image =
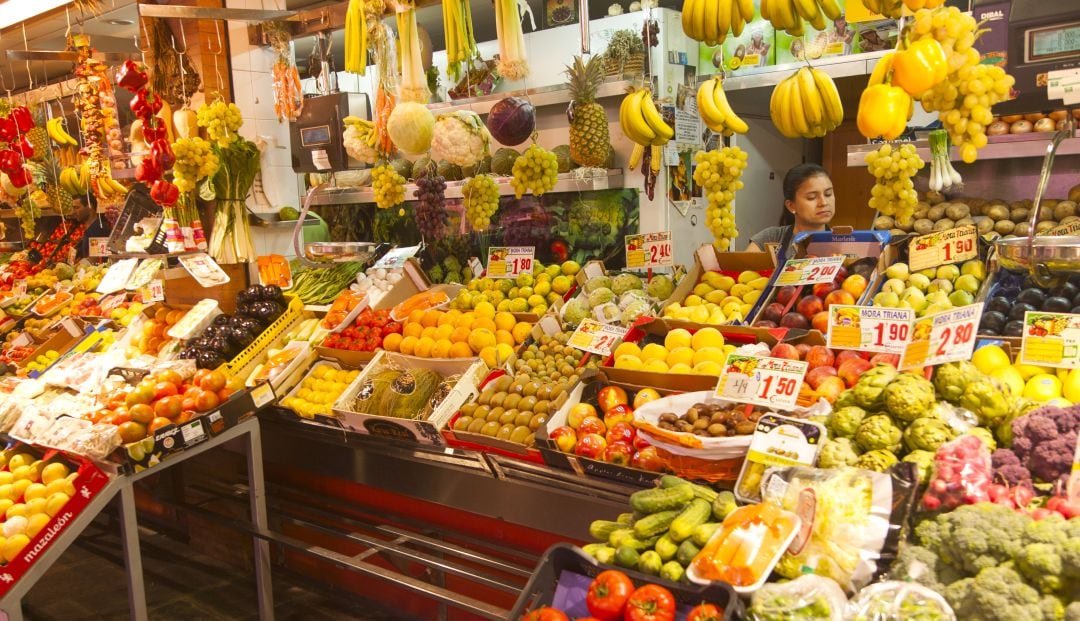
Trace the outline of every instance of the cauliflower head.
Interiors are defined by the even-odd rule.
[[[895,452],[901,447],[903,432],[892,420],[888,415],[878,414],[865,417],[859,425],[855,435],[855,441],[862,450],[867,451],[882,450]]]
[[[857,405],[867,410],[879,409],[883,404],[883,391],[896,376],[899,372],[890,365],[878,365],[862,375],[853,388],[854,399]]]
[[[435,123],[430,148],[430,157],[437,161],[443,160],[462,167],[474,165],[488,155],[491,137],[485,125],[475,112],[464,110],[438,116]]]
[[[827,423],[827,427],[829,431],[834,437],[849,438],[853,438],[863,420],[867,416],[867,412],[858,406],[848,406],[835,409],[829,416]]]
[[[937,367],[933,376],[933,385],[941,397],[954,405],[958,404],[966,386],[971,382],[982,378],[983,374],[969,361],[960,361],[945,364]]]
[[[879,472],[885,472],[899,461],[897,457],[892,451],[877,449],[862,454],[854,464],[855,467]]]
[[[946,422],[934,418],[925,417],[916,419],[904,430],[904,444],[910,450],[936,451],[941,446],[953,439],[953,431]]]
[[[988,377],[984,377],[978,380],[969,383],[961,396],[959,405],[975,414],[978,418],[980,426],[991,428],[997,426],[1009,417],[1011,410],[1009,399],[1004,388],[995,381]]]
[[[829,438],[822,446],[818,456],[817,467],[822,468],[836,468],[846,466],[853,466],[858,461],[860,452],[856,444],[850,438],[842,437],[840,438]]]
[[[924,378],[907,372],[899,375],[883,389],[883,401],[887,411],[900,421],[909,423],[928,414],[936,403],[936,399],[933,384]]]

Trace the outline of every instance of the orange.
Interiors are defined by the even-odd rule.
[[[431,358],[446,358],[450,357],[450,352],[452,348],[453,344],[450,340],[442,339],[437,341],[436,341],[431,353]]]
[[[434,340],[449,340],[455,329],[452,324],[440,324],[435,331]]]
[[[434,326],[424,327],[420,336],[422,338],[429,338],[433,340],[435,339],[435,335],[438,328]]]
[[[485,317],[478,317],[474,322],[472,326],[472,330],[487,330],[493,333],[497,330],[497,326],[493,320]]]
[[[456,326],[460,328],[470,329],[476,316],[472,313],[468,312],[462,314],[455,323]]]
[[[509,330],[503,329],[498,329],[495,334],[497,343],[503,343],[512,346],[516,345],[514,338],[512,334]]]
[[[390,333],[383,339],[383,348],[388,351],[395,352],[399,351],[402,342],[404,338],[402,334],[394,333]]]
[[[405,336],[399,344],[399,350],[401,354],[411,355],[413,354],[419,339],[415,336]]]
[[[414,350],[414,355],[426,358],[431,357],[431,352],[436,342],[431,337],[425,336],[419,339]]]
[[[494,321],[498,330],[510,332],[517,323],[512,313],[506,312],[499,312],[494,316]]]
[[[408,322],[420,324],[426,311],[417,309],[408,314]]]
[[[461,311],[455,309],[451,309],[443,314],[439,319],[438,324],[439,327],[446,325],[454,326],[456,322],[461,315]]]
[[[436,327],[442,315],[442,312],[437,310],[428,310],[424,312],[421,322],[425,327]]]
[[[404,325],[402,335],[406,337],[412,336],[413,337],[419,338],[424,330],[423,326],[419,323],[409,322]]]
[[[466,358],[473,357],[473,352],[467,343],[461,342],[457,342],[452,345],[450,352],[450,357],[457,358]]]
[[[470,328],[462,327],[456,327],[453,331],[450,337],[450,340],[455,343],[463,342],[467,342],[468,339],[471,332]]]

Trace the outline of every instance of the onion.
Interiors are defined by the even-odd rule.
[[[1051,119],[1055,121],[1062,121],[1068,117],[1068,111],[1064,110],[1056,110],[1049,113],[1048,116]]]
[[[1003,120],[993,121],[987,128],[986,133],[989,136],[1003,135],[1009,133],[1010,126],[1009,123]]]
[[[1001,120],[1006,123],[1010,124],[1023,119],[1023,115],[1006,115],[1001,117]]]
[[[1019,134],[1030,133],[1033,128],[1033,123],[1026,120],[1020,120],[1011,124],[1010,129],[1010,133],[1015,134]]]
[[[1068,124],[1068,120],[1059,120],[1056,125],[1056,129],[1060,131],[1063,130],[1067,129]]]
[[[1024,120],[1028,121],[1033,123],[1045,117],[1044,113],[1030,113],[1023,116]]]
[[[1056,124],[1054,120],[1048,117],[1045,117],[1035,122],[1034,127],[1034,131],[1039,132],[1054,132]]]

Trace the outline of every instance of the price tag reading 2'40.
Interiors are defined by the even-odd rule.
[[[488,253],[487,270],[486,276],[490,278],[516,278],[519,274],[532,273],[535,248],[530,246],[522,247],[492,247]]]
[[[932,233],[915,238],[909,244],[909,268],[914,271],[965,261],[978,256],[977,235],[977,229],[974,224]]]
[[[670,231],[656,233],[625,235],[626,263],[628,269],[642,269],[669,266],[673,265],[673,259],[672,236]]]
[[[808,368],[808,362],[779,358],[762,357],[738,354],[729,354],[715,391],[717,397],[725,400],[758,405],[778,410],[790,411],[796,407],[798,396]]]
[[[776,282],[776,286],[789,286],[808,285],[832,282],[837,276],[844,260],[844,256],[824,257],[802,259],[793,259],[786,262]]]
[[[627,330],[614,325],[606,325],[590,319],[584,319],[568,341],[569,345],[578,349],[605,357],[609,356],[615,344],[625,336]]]
[[[976,330],[982,314],[983,304],[978,303],[920,318],[915,322],[912,331],[912,338],[905,348],[900,366],[901,370],[938,365],[953,361],[970,360],[973,352],[976,338]]]

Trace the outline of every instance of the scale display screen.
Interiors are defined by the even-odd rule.
[[[1080,55],[1080,21],[1074,23],[1050,27],[1034,28],[1027,31],[1026,59],[1027,63],[1067,58]]]
[[[328,125],[300,128],[301,142],[304,147],[311,147],[329,145],[331,141],[330,129]]]

